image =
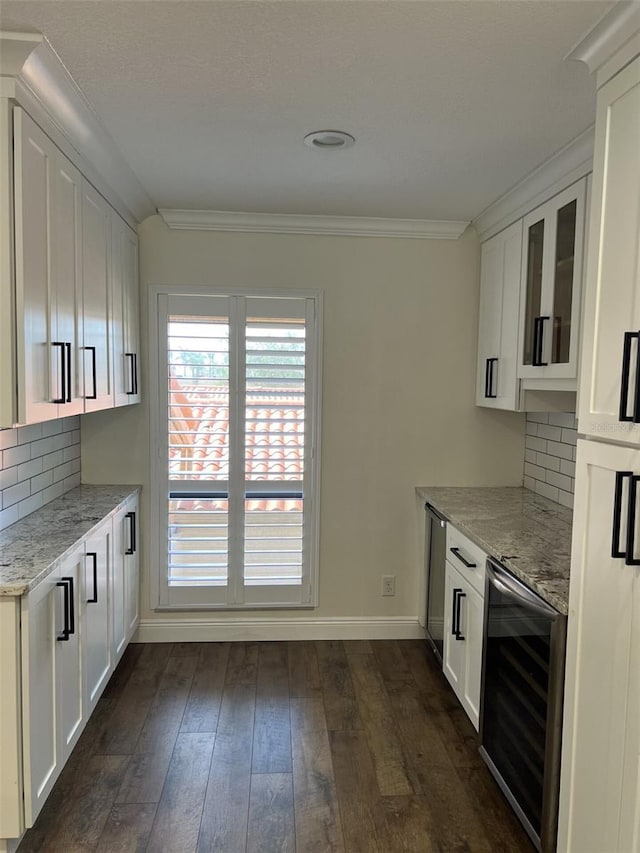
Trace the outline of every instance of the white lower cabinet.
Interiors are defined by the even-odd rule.
[[[53,786],[83,727],[82,648],[79,615],[80,590],[84,548],[80,546],[22,602],[23,705],[25,812],[26,825],[31,826]]]
[[[132,497],[115,516],[113,522],[112,623],[112,654],[117,662],[138,625],[139,619],[139,591],[138,586],[139,570],[137,545],[138,505],[137,497]]]
[[[22,617],[23,704],[25,819],[27,827],[32,825],[59,774],[62,764],[57,733],[56,706],[56,694],[63,689],[57,687],[56,669],[58,637],[63,627],[61,615],[63,594],[63,588],[56,586],[61,574],[57,571],[53,573],[37,587],[35,591],[23,600]]]
[[[129,501],[124,514],[124,521],[128,526],[128,537],[124,555],[125,593],[125,619],[127,640],[131,639],[139,624],[139,587],[138,520],[139,516],[138,507],[138,500],[137,496]]]
[[[1,664],[0,671],[0,709],[5,730],[0,739],[0,840],[16,837],[34,823],[138,623],[139,573],[137,546],[138,497],[134,493],[85,538],[77,542],[60,564],[32,590],[18,599],[5,598],[0,613]]]
[[[589,441],[578,442],[576,492],[568,629],[558,852],[569,853],[636,853],[640,848],[640,532],[636,493],[640,479],[640,456],[637,449]]]
[[[445,577],[445,610],[444,673],[474,726],[478,731],[479,722],[483,629],[483,599],[468,581],[447,561]]]
[[[58,588],[63,593],[62,636],[55,641],[58,654],[57,673],[58,697],[58,711],[61,755],[63,763],[67,760],[82,730],[84,721],[83,670],[81,621],[79,617],[82,582],[82,572],[84,564],[84,547],[80,546],[62,564],[60,572],[60,582],[69,585],[69,598],[70,608],[68,612],[70,624],[66,625],[64,619],[64,588]]]
[[[479,729],[484,613],[484,587],[486,555],[481,549],[455,528],[448,524],[447,531],[447,556],[445,576],[443,671],[476,730]]]
[[[111,631],[110,620],[110,586],[112,554],[112,522],[110,518],[85,542],[84,581],[84,593],[82,606],[83,624],[83,638],[86,706],[89,713],[93,710],[107,682],[112,669]]]

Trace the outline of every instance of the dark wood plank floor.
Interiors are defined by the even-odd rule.
[[[130,645],[34,827],[24,837],[18,853],[161,853],[295,853],[531,853],[532,847],[477,753],[476,734],[423,641],[325,641],[285,643],[198,643]]]

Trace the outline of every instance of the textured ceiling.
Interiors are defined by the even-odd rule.
[[[594,0],[319,0],[207,0],[128,0],[47,0],[7,0],[0,5],[1,28],[39,30],[47,36],[157,206],[243,211],[424,218],[470,219],[541,162],[589,126],[594,121],[595,85],[583,64],[562,61],[569,49],[613,4]],[[306,132],[326,128],[344,129],[358,139],[353,149],[335,152],[312,150],[301,143]]]

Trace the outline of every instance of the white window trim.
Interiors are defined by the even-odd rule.
[[[254,610],[259,609],[310,609],[318,606],[319,539],[321,460],[321,415],[323,372],[323,291],[311,290],[222,288],[206,286],[170,285],[150,285],[148,291],[148,325],[149,341],[148,358],[149,372],[148,376],[150,427],[150,494],[148,502],[150,542],[149,547],[149,582],[150,608],[155,611]],[[314,384],[309,402],[313,409],[311,424],[312,468],[309,480],[309,494],[304,496],[311,504],[310,542],[308,547],[309,561],[309,581],[306,602],[289,602],[276,600],[272,602],[228,604],[165,604],[161,593],[163,582],[161,567],[165,563],[162,553],[162,521],[167,513],[167,496],[163,492],[162,466],[166,464],[166,450],[157,414],[160,410],[159,373],[161,364],[158,331],[158,297],[169,296],[232,296],[313,299],[316,313],[314,331],[307,344],[308,364],[314,364],[317,380]],[[274,586],[274,600],[278,587]]]

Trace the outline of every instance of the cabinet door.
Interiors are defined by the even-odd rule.
[[[109,284],[111,208],[95,189],[83,179],[82,216],[83,291],[84,379],[85,412],[113,407],[113,363],[111,317],[111,298]]]
[[[558,850],[585,853],[626,853],[637,848],[639,787],[638,782],[638,761],[640,746],[640,566],[628,562],[640,562],[640,498],[634,498],[640,479],[640,456],[634,449],[581,440],[578,445],[568,629],[559,832]],[[635,472],[635,478],[620,476],[616,473]]]
[[[128,536],[129,522],[126,516],[126,508],[117,513],[113,520],[113,554],[111,602],[112,606],[112,646],[114,663],[116,662],[126,647],[127,635],[127,608],[126,604],[127,588],[127,559],[126,555]]]
[[[136,498],[128,503],[125,515],[125,547],[124,552],[126,564],[125,571],[125,611],[127,640],[130,640],[138,626],[139,618],[139,563],[138,544],[139,540],[138,507],[138,499]]]
[[[83,632],[83,643],[85,682],[85,702],[88,714],[94,708],[109,678],[112,666],[110,612],[110,585],[112,550],[112,519],[102,525],[98,531],[86,540],[86,547],[84,571]]]
[[[483,599],[471,585],[465,582],[463,589],[464,597],[461,602],[460,611],[459,628],[464,638],[462,644],[464,656],[464,669],[465,675],[463,689],[460,700],[476,730],[479,730],[479,717],[481,686],[484,604]]]
[[[443,667],[444,673],[459,699],[463,692],[465,659],[462,640],[457,639],[457,631],[459,612],[461,605],[460,595],[464,593],[464,581],[457,570],[447,561],[445,571],[445,593]]]
[[[480,699],[484,610],[482,597],[459,571],[447,561],[445,583],[445,620],[444,673],[474,726],[478,731]]]
[[[14,195],[9,188],[13,185],[17,187],[14,177],[14,166],[13,109],[8,98],[0,98],[0,186],[3,190],[0,194],[0,428],[10,427],[17,421],[16,366],[15,313],[15,273],[13,260],[15,247],[14,232]]]
[[[52,232],[52,298],[55,302],[56,330],[55,357],[64,373],[61,384],[63,402],[58,405],[58,416],[81,414],[84,410],[82,273],[81,230],[82,177],[76,168],[58,150],[53,165],[53,181],[51,222]]]
[[[138,253],[138,237],[125,223],[123,234],[122,260],[123,282],[123,297],[125,324],[126,358],[129,364],[129,388],[127,392],[129,403],[136,403],[140,401],[140,364],[139,290]]]
[[[586,297],[579,416],[579,431],[585,434],[638,444],[640,437],[640,367],[640,266],[638,255],[640,240],[640,124],[640,57],[601,88],[598,94]]]
[[[58,724],[58,736],[60,740],[60,754],[62,763],[66,762],[83,728],[84,719],[82,660],[80,636],[81,628],[79,620],[82,574],[84,566],[84,546],[78,548],[62,562],[60,569],[60,581],[68,583],[73,626],[67,641],[57,641],[56,681]]]
[[[521,315],[521,351],[518,375],[524,379],[577,379],[582,262],[584,235],[586,179],[582,179],[554,197],[524,218],[522,278],[523,291]]]
[[[64,598],[65,590],[60,585],[60,572],[55,571],[39,584],[34,591],[22,599],[22,697],[25,824],[27,828],[32,826],[55,782],[63,764],[57,732],[56,683],[57,679],[56,665],[57,661],[56,647],[65,627]]]
[[[518,382],[517,378],[520,281],[522,250],[522,222],[518,221],[486,242],[482,245],[476,400],[476,405],[503,409],[516,410],[518,405]]]
[[[138,366],[139,352],[137,237],[115,211],[112,214],[112,266],[114,371],[115,405],[122,405],[139,402],[139,370]]]
[[[58,408],[54,400],[60,398],[62,385],[61,360],[57,354],[59,347],[53,347],[56,333],[51,287],[51,198],[52,176],[57,150],[51,141],[21,109],[14,108],[15,265],[17,330],[18,422],[23,423],[35,423],[58,417]]]

